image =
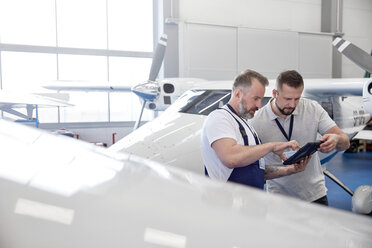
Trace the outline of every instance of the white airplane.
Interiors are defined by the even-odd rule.
[[[157,73],[152,73],[159,70],[163,57],[154,56],[155,60],[152,67],[157,67],[150,74],[148,81],[133,87],[132,91],[143,99],[143,107],[159,111],[166,110],[159,117],[134,131],[110,147],[110,150],[130,153],[169,165],[190,170],[201,174],[205,173],[201,155],[200,138],[201,128],[206,117],[211,111],[226,104],[230,97],[233,81],[207,81],[202,79],[180,78],[171,78],[159,80],[155,80]],[[342,130],[351,138],[365,127],[372,114],[372,79],[305,79],[305,87],[303,96],[318,101],[328,112]],[[89,90],[90,88],[77,84],[69,85],[47,86],[48,89],[63,90]],[[264,102],[268,101],[271,97],[271,92],[275,84],[274,80],[270,80],[270,85],[266,90]],[[165,43],[160,43],[157,48],[161,47],[161,52],[154,53],[164,55]],[[100,88],[94,87],[99,90],[109,89],[114,91],[117,86],[107,86]],[[121,86],[124,91],[129,87]],[[372,137],[363,137],[371,140]],[[166,41],[166,36],[161,38]],[[350,190],[344,189],[353,194]],[[334,153],[328,155],[332,157]]]
[[[218,182],[188,171],[166,166],[147,160],[123,153],[116,153],[78,140],[56,135],[15,123],[0,120],[0,149],[2,153],[0,167],[0,247],[9,248],[39,248],[43,247],[64,248],[90,247],[88,248],[157,247],[184,248],[189,247],[315,247],[372,247],[372,218],[301,201],[235,184]]]

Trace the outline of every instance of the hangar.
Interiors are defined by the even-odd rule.
[[[364,215],[370,213],[372,206],[363,204],[353,209],[352,194],[359,193],[368,200],[370,188],[357,188],[364,185],[372,185],[371,153],[370,148],[372,136],[368,126],[372,110],[372,82],[370,76],[372,34],[370,30],[372,6],[371,1],[331,0],[310,1],[306,0],[192,1],[181,0],[125,1],[114,0],[72,1],[49,0],[45,1],[3,0],[0,4],[0,89],[1,117],[7,121],[3,125],[2,149],[6,154],[2,163],[0,177],[4,195],[9,186],[12,192],[1,207],[6,223],[15,223],[8,231],[1,232],[0,247],[36,247],[49,246],[61,239],[60,226],[69,234],[67,243],[61,242],[61,247],[94,246],[86,237],[104,229],[89,229],[77,210],[85,211],[90,208],[84,205],[84,199],[92,197],[91,204],[97,204],[97,208],[86,216],[102,214],[97,220],[97,225],[104,225],[102,207],[111,202],[121,207],[132,206],[125,210],[133,214],[136,204],[146,204],[144,196],[158,208],[166,207],[167,198],[171,203],[168,210],[174,218],[161,221],[166,218],[156,209],[152,212],[144,208],[137,213],[149,217],[153,226],[143,227],[113,222],[115,235],[118,230],[133,227],[133,240],[127,242],[113,237],[109,247],[131,244],[139,248],[142,240],[146,246],[186,247],[206,245],[191,229],[196,227],[185,220],[180,221],[184,227],[171,231],[177,225],[174,219],[188,209],[173,203],[181,200],[168,189],[173,187],[185,193],[184,199],[194,203],[193,213],[201,210],[203,202],[195,200],[211,194],[207,206],[214,202],[220,207],[231,203],[225,210],[234,209],[232,215],[225,215],[225,211],[207,207],[203,211],[221,211],[224,220],[237,218],[242,214],[246,220],[264,221],[268,216],[271,233],[280,228],[275,219],[290,215],[291,211],[264,210],[258,218],[241,213],[257,206],[266,208],[269,202],[280,208],[295,206],[303,211],[286,224],[306,230],[297,234],[309,242],[317,236],[311,232],[324,224],[321,219],[329,215],[335,226],[339,225],[360,234],[340,241],[341,246],[351,242],[367,247],[371,245],[370,230],[364,229],[372,222]],[[278,196],[255,196],[256,205],[247,206],[249,188],[229,186],[227,190],[220,189],[224,184],[211,184],[205,179],[200,143],[202,126],[209,113],[227,103],[230,98],[234,78],[247,68],[257,71],[269,79],[262,105],[270,101],[278,74],[286,69],[301,72],[305,85],[302,97],[317,101],[327,113],[350,139],[354,153],[333,152],[321,159],[328,164],[323,167],[329,199],[329,210]],[[131,181],[130,173],[140,181],[148,178],[151,183],[138,185],[145,187],[138,194],[151,189],[152,184],[159,183],[163,187],[153,186],[154,193],[165,192],[161,203],[146,194],[138,198],[126,195],[136,183]],[[224,243],[209,243],[215,246],[245,247],[250,241],[235,236]],[[320,239],[319,246],[329,245],[343,234],[339,228]],[[35,236],[37,226],[50,232],[47,241]],[[95,164],[90,178],[80,176],[87,163]],[[25,242],[17,241],[19,224],[28,235]],[[294,224],[303,218],[316,220],[314,226]],[[113,210],[112,219],[130,220],[130,214],[121,215]],[[131,200],[129,206],[122,202],[119,185],[123,185],[123,194]],[[49,154],[63,154],[56,166],[46,167],[57,160]],[[97,158],[98,165],[87,157],[80,158],[76,151]],[[288,242],[281,238],[280,245],[294,246],[300,239]],[[225,229],[204,232],[208,238],[217,235]],[[109,191],[112,198],[92,198]],[[95,245],[103,246],[108,239],[98,238]],[[76,158],[79,162],[78,171],[71,169]],[[271,245],[256,238],[252,244]],[[64,137],[55,138],[55,133],[73,137],[69,140]],[[142,176],[132,164],[141,164]],[[10,125],[8,121],[23,123],[22,127]],[[107,162],[106,170],[100,167],[107,159],[115,162]],[[197,221],[202,216],[195,214],[190,220]],[[53,210],[58,215],[39,214]],[[60,179],[54,177],[58,171],[62,173]],[[100,210],[98,200],[105,201]],[[182,182],[180,188],[176,187],[178,179]],[[360,229],[350,223],[360,223]],[[242,223],[231,221],[232,226]],[[8,133],[20,132],[20,136]],[[190,184],[193,190],[185,190]],[[61,222],[57,215],[65,217]],[[205,228],[213,229],[213,224]]]

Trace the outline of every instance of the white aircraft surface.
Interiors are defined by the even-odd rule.
[[[330,247],[372,247],[372,218],[301,201],[235,184],[218,182],[185,170],[164,166],[154,162],[123,153],[116,153],[78,140],[52,134],[15,123],[0,120],[0,149],[2,153],[0,167],[0,248],[77,248],[168,247],[175,248],[198,247]]]

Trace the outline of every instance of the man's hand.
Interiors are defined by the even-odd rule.
[[[282,160],[286,160],[287,159],[285,155],[283,154],[286,149],[291,148],[292,150],[296,150],[300,148],[301,148],[297,142],[296,140],[292,140],[288,142],[276,142],[275,144],[272,152],[273,152],[277,155],[281,157]]]
[[[327,133],[329,134],[324,134],[320,139],[323,143],[320,144],[319,152],[320,151],[324,153],[328,153],[336,149],[336,147],[340,138],[341,137],[337,134]]]
[[[311,155],[305,158],[298,163],[287,166],[281,166],[267,165],[266,163],[265,170],[265,179],[268,180],[277,178],[294,174],[305,170],[307,165],[311,158]]]
[[[311,155],[308,155],[310,156],[306,156],[302,161],[301,159],[300,163],[293,164],[289,166],[288,166],[291,173],[292,174],[304,171],[305,170],[307,165],[311,158]]]

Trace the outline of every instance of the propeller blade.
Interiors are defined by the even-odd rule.
[[[150,72],[149,77],[149,81],[155,81],[158,75],[164,58],[166,46],[167,46],[167,35],[165,34],[163,34],[160,39],[155,50],[152,63]]]
[[[350,42],[341,38],[337,37],[333,42],[333,46],[337,48],[339,52],[343,54],[359,66],[364,70],[369,71],[367,72],[372,73],[372,58],[369,54],[358,47],[354,45]]]

